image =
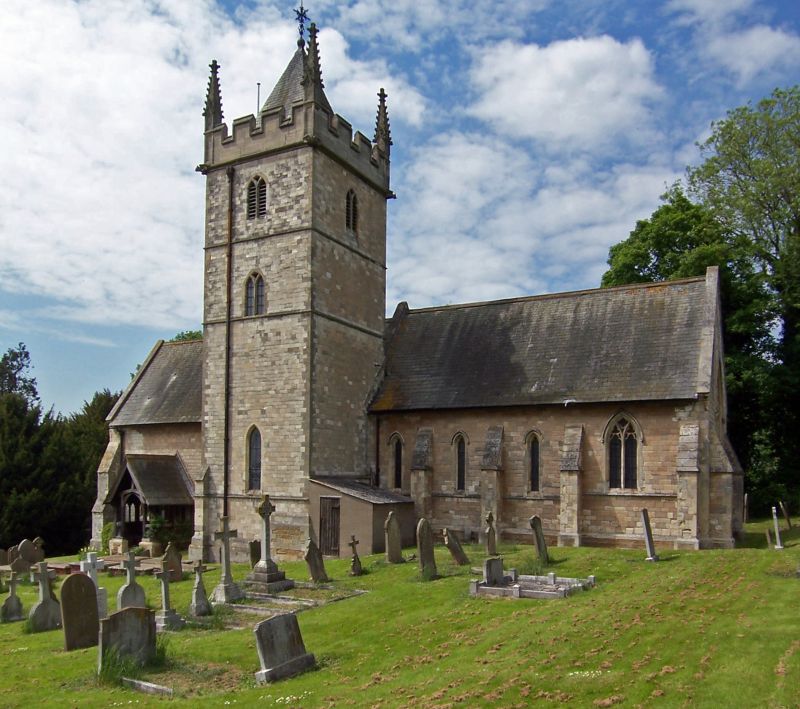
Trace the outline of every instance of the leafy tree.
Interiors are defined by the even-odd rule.
[[[37,387],[35,379],[29,375],[30,367],[30,355],[24,343],[19,343],[17,348],[9,348],[0,360],[0,393],[14,393],[22,395],[30,404],[36,404],[39,400]]]
[[[169,341],[174,342],[191,341],[202,340],[202,329],[195,330],[188,330],[179,332]]]

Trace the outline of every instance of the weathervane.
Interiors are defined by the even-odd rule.
[[[299,24],[299,42],[304,44],[305,23],[309,21],[309,18],[306,10],[301,2],[299,9],[295,9],[296,19]]]

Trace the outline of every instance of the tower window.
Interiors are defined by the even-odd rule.
[[[455,445],[456,483],[456,491],[465,491],[466,475],[466,441],[463,434],[457,434],[454,440]]]
[[[346,229],[353,233],[357,233],[358,227],[358,208],[357,197],[354,191],[352,189],[348,191],[346,198]]]
[[[247,219],[250,220],[258,218],[262,218],[266,216],[266,207],[267,201],[266,182],[261,176],[256,176],[249,182],[247,190]]]
[[[638,447],[638,439],[636,430],[632,422],[625,418],[620,418],[615,424],[611,432],[608,442],[609,488],[620,488],[637,489]]]
[[[261,437],[259,429],[255,427],[250,432],[248,439],[248,465],[247,486],[248,490],[261,490]]]
[[[259,315],[265,313],[265,289],[263,276],[257,273],[253,273],[248,277],[245,288],[245,316]]]
[[[394,487],[398,489],[402,489],[402,467],[403,449],[402,442],[398,436],[394,442]]]

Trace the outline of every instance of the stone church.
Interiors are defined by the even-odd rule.
[[[273,553],[280,558],[298,557],[311,530],[327,554],[345,553],[351,533],[360,538],[362,553],[382,550],[385,514],[395,510],[410,544],[418,516],[474,540],[491,511],[501,539],[530,539],[529,517],[537,513],[551,542],[566,545],[641,545],[640,509],[648,508],[657,545],[677,548],[731,547],[742,524],[743,474],[727,438],[718,273],[713,267],[705,276],[671,282],[415,309],[402,302],[386,319],[386,219],[392,145],[385,92],[380,91],[374,137],[369,139],[332,110],[322,82],[316,29],[313,24],[258,114],[224,123],[218,65],[212,61],[205,106],[204,159],[197,169],[206,179],[203,341],[157,343],[109,416],[109,444],[98,471],[98,495],[93,511],[92,545],[99,547],[103,525],[112,521],[131,544],[138,544],[155,518],[184,532],[193,558],[217,559],[214,534],[226,514],[239,535],[232,546],[233,559],[246,560],[249,540],[259,538],[258,502],[267,493],[273,502]]]

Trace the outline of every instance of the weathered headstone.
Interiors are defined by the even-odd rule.
[[[19,557],[19,551],[17,545],[12,545],[14,546],[9,547],[7,551],[8,563],[9,565],[13,563],[13,561]]]
[[[245,580],[244,585],[248,592],[265,593],[278,593],[294,587],[294,581],[287,579],[284,572],[280,570],[271,556],[271,516],[277,509],[270,501],[269,495],[263,495],[259,504],[256,509],[262,521],[261,540],[258,544],[259,556],[250,573]],[[251,556],[254,550],[251,545]]]
[[[73,573],[66,578],[61,587],[61,616],[64,633],[64,646],[66,651],[95,646],[98,642],[99,622],[96,587],[91,578],[83,573]]]
[[[504,583],[503,558],[495,556],[484,559],[483,570],[483,582],[489,586],[502,586]]]
[[[59,603],[54,599],[51,591],[50,582],[55,577],[55,573],[49,570],[46,562],[38,562],[38,570],[34,575],[35,579],[39,584],[39,601],[31,609],[29,616],[30,625],[32,632],[41,632],[61,628],[61,612]]]
[[[169,590],[170,583],[173,575],[172,571],[163,564],[161,571],[155,574],[161,583],[161,590],[162,606],[161,610],[156,613],[156,627],[157,631],[181,629],[185,624],[185,621],[175,610],[171,608]]]
[[[260,622],[255,626],[254,631],[261,670],[255,673],[256,683],[261,684],[275,681],[298,674],[314,666],[315,659],[313,654],[306,652],[296,616],[292,614],[283,614]]]
[[[405,561],[402,555],[402,541],[400,525],[394,511],[390,511],[384,523],[385,539],[385,547],[386,561],[393,564],[402,563]]]
[[[142,608],[146,607],[146,597],[144,589],[137,583],[135,579],[137,567],[137,561],[133,551],[129,551],[127,559],[122,562],[122,566],[127,570],[127,581],[119,590],[117,596],[117,605],[118,611],[131,607]]]
[[[105,560],[99,559],[96,552],[88,552],[86,560],[80,562],[80,570],[91,578],[95,585],[96,589],[97,604],[99,617],[104,619],[108,614],[107,593],[107,589],[99,587],[97,572],[105,567]]]
[[[486,516],[485,520],[487,525],[485,532],[485,548],[487,556],[493,556],[497,555],[496,538],[496,531],[494,525],[494,518],[491,510]]]
[[[771,549],[772,547],[772,540],[769,528],[765,529],[766,545],[767,549]]]
[[[206,593],[202,578],[202,574],[207,570],[200,561],[196,561],[193,566],[195,574],[195,579],[192,592],[192,599],[189,608],[189,614],[196,617],[212,615],[212,608]]]
[[[162,560],[162,569],[169,570],[169,582],[175,582],[181,581],[183,572],[182,567],[182,556],[173,543],[169,542],[165,550]]]
[[[417,527],[417,549],[418,553],[420,570],[423,577],[429,579],[435,579],[438,575],[434,553],[434,545],[431,527],[427,519],[423,517],[419,521]]]
[[[16,588],[18,581],[16,572],[11,572],[8,583],[9,589],[9,595],[4,601],[0,610],[0,618],[4,622],[16,621],[24,619],[23,606],[21,601],[16,593]]]
[[[543,531],[541,519],[538,515],[534,515],[529,518],[529,523],[533,532],[535,545],[538,558],[542,563],[547,564],[550,562],[548,549]]]
[[[352,556],[350,574],[352,576],[358,576],[362,575],[363,571],[360,559],[356,548],[359,543],[356,539],[355,535],[351,535],[351,542],[348,543],[352,550]]]
[[[744,493],[743,498],[743,522],[745,523],[749,522],[749,497],[748,493]]]
[[[261,542],[255,538],[248,543],[249,550],[250,564],[251,568],[254,568],[261,558]]]
[[[222,541],[221,550],[221,554],[222,570],[220,582],[215,588],[212,595],[213,601],[219,603],[228,603],[243,598],[244,594],[240,587],[233,582],[231,570],[230,547],[230,539],[238,537],[238,531],[229,529],[229,518],[226,516],[220,516],[220,522],[222,529],[214,534],[214,539]]]
[[[38,563],[41,561],[38,556],[37,550],[32,541],[24,538],[18,545],[19,556],[30,564],[32,565]]]
[[[645,538],[647,555],[646,560],[654,562],[658,561],[658,556],[655,550],[654,542],[650,523],[648,510],[646,508],[642,508],[641,513],[642,522]]]
[[[10,570],[17,573],[21,575],[30,572],[33,565],[22,557],[18,555],[11,561],[9,563]]]
[[[144,664],[156,654],[156,633],[155,612],[149,609],[141,607],[129,607],[110,614],[108,618],[102,619],[100,625],[98,660],[98,672],[100,672],[110,652],[120,657],[129,657],[139,664]]]
[[[784,549],[781,538],[776,507],[772,506],[772,514],[774,526],[775,538],[775,549],[777,550]]]
[[[34,547],[36,559],[33,563],[37,563],[45,560],[45,554],[44,547],[45,543],[42,537],[36,536],[32,541]]]
[[[443,538],[445,546],[450,552],[453,559],[457,565],[469,565],[470,561],[463,549],[456,535],[449,528],[443,528]]]
[[[781,500],[779,503],[780,508],[786,522],[789,530],[793,529],[792,528],[792,522],[785,503]]]
[[[310,576],[314,583],[322,583],[330,581],[325,569],[322,553],[315,542],[312,536],[309,536],[306,543],[304,554],[304,558],[307,564]]]

